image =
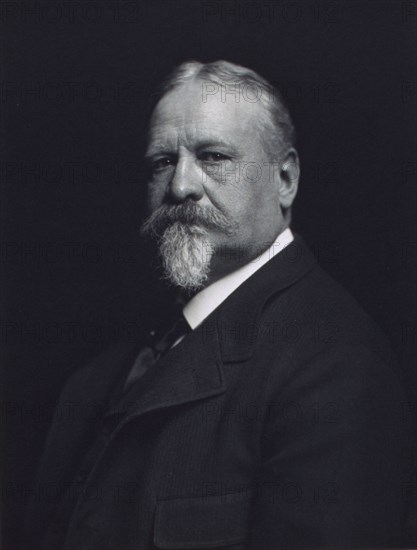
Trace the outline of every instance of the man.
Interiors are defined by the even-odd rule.
[[[400,547],[405,513],[401,489],[406,455],[401,409],[404,398],[394,371],[392,355],[379,330],[350,296],[320,269],[302,240],[290,231],[291,209],[298,188],[299,164],[291,119],[278,93],[253,71],[224,61],[206,64],[191,62],[181,64],[166,82],[152,112],[147,150],[149,215],[142,228],[143,235],[156,242],[165,278],[178,288],[182,312],[170,328],[141,348],[118,345],[71,378],[64,390],[42,460],[33,504],[29,512],[28,548],[101,550],[229,548],[244,549],[375,547]],[[94,421],[84,412],[94,403],[102,413]],[[76,403],[75,414],[62,420],[63,406]]]

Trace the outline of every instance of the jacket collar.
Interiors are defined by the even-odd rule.
[[[222,358],[224,362],[242,361],[251,357],[256,340],[255,336],[259,328],[260,315],[265,305],[271,297],[292,285],[305,276],[316,265],[316,260],[300,236],[295,235],[294,241],[262,267],[244,283],[218,308],[217,317],[217,330],[222,352]]]
[[[295,283],[308,273],[315,264],[315,259],[300,237],[296,236],[290,245],[261,268],[232,293],[202,324],[171,350],[150,369],[146,373],[118,403],[110,409],[109,414],[123,414],[125,420],[158,409],[174,406],[220,394],[225,391],[226,387],[223,371],[223,363],[244,361],[252,357],[255,338],[242,337],[242,331],[258,326],[259,318],[265,304],[274,295]]]

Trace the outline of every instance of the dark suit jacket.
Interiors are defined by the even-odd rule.
[[[139,350],[134,345],[120,344],[74,375],[64,388],[42,460],[35,495],[28,516],[28,550],[36,549],[39,540],[47,549],[124,550],[226,548],[253,550],[308,547],[365,547],[400,546],[404,520],[403,482],[406,457],[404,425],[401,414],[404,400],[389,347],[372,321],[337,283],[324,273],[298,236],[292,244],[247,280],[196,329],[159,361],[135,386],[124,403],[111,402],[116,387],[125,378]]]

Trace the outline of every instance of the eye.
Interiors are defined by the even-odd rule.
[[[230,157],[227,156],[222,153],[215,151],[207,151],[200,154],[200,159],[204,162],[220,162],[224,161],[229,160]]]
[[[166,169],[175,164],[174,159],[169,157],[164,157],[150,161],[150,167],[153,173],[154,172],[160,172]]]

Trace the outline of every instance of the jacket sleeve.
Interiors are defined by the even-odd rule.
[[[250,550],[311,547],[400,547],[405,513],[404,489],[407,473],[407,431],[403,416],[404,398],[400,384],[394,371],[378,355],[361,346],[333,349],[329,346],[306,364],[292,373],[287,382],[274,392],[269,390],[269,411],[262,440],[263,464],[258,481]],[[272,379],[269,388],[274,386]]]

